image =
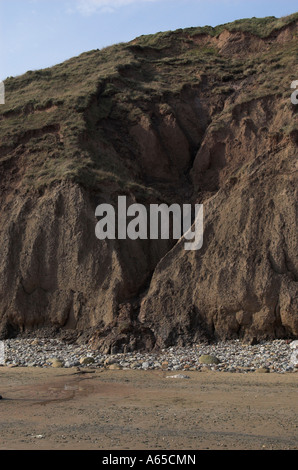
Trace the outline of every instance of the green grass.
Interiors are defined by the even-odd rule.
[[[231,23],[228,23],[214,27],[208,26],[196,28],[188,28],[183,31],[187,33],[191,36],[194,36],[200,34],[208,34],[212,36],[217,36],[225,30],[232,31],[240,31],[250,33],[259,37],[264,38],[268,37],[275,31],[277,31],[286,26],[297,21],[298,17],[298,12],[283,18],[277,18],[273,16],[264,18],[253,18],[237,20]]]

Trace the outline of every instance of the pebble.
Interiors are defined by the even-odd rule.
[[[5,351],[5,367],[40,367],[44,368],[57,366],[67,368],[79,366],[83,368],[94,367],[112,369],[139,370],[148,371],[153,370],[176,371],[207,371],[247,373],[259,371],[274,373],[281,373],[298,372],[298,365],[293,359],[293,354],[297,354],[297,341],[277,340],[248,345],[243,343],[239,340],[234,340],[212,344],[200,343],[187,347],[172,347],[162,350],[158,353],[143,353],[139,352],[105,355],[93,350],[86,345],[68,344],[55,339],[11,339],[3,342]],[[207,365],[206,356],[209,357]],[[111,368],[111,364],[116,366]]]
[[[216,357],[212,355],[203,355],[199,357],[199,362],[203,364],[219,364],[220,362],[220,360]]]
[[[64,366],[64,362],[63,362],[58,359],[52,359],[51,361],[50,359],[51,365],[54,368],[62,368]]]
[[[167,378],[178,379],[188,379],[191,377],[182,374],[178,374],[178,375],[171,376],[167,376]]]
[[[93,364],[95,362],[93,357],[84,357],[82,358],[81,358],[79,362],[80,362],[81,365],[86,365]]]
[[[108,366],[109,371],[110,370],[121,370],[122,368],[119,364],[115,363]]]
[[[254,372],[259,373],[269,373],[270,371],[270,369],[266,367],[261,367],[255,370],[257,371]]]

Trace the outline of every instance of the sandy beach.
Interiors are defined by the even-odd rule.
[[[297,397],[298,373],[270,374],[251,373],[247,374],[208,372],[187,372],[188,379],[176,379],[167,377],[176,374],[171,371],[130,371],[94,370],[60,369],[14,368],[0,367],[0,392],[3,398],[0,402],[0,419],[1,425],[0,450],[224,450],[292,450],[298,448]]]

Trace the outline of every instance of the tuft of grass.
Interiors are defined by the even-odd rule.
[[[296,22],[298,18],[298,12],[282,18],[277,18],[273,16],[262,18],[256,18],[256,17],[237,20],[233,22],[220,25],[215,27],[207,26],[196,28],[188,28],[183,31],[187,32],[191,36],[195,36],[201,34],[207,34],[211,36],[217,36],[225,30],[232,31],[239,31],[253,34],[261,38],[265,38],[288,25]]]

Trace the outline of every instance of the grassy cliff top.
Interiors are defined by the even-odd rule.
[[[298,17],[297,13],[284,18],[254,18],[240,20],[213,28],[209,27],[191,28],[139,37],[127,44],[119,44],[100,50],[90,51],[50,68],[28,72],[22,76],[5,79],[6,104],[0,107],[0,168],[7,168],[11,159],[22,158],[24,184],[37,186],[50,184],[55,181],[70,178],[95,188],[104,180],[111,179],[126,185],[130,178],[128,170],[118,162],[111,152],[103,150],[109,146],[111,136],[101,124],[110,125],[115,130],[120,123],[123,134],[123,147],[129,127],[136,123],[148,110],[152,103],[159,103],[170,111],[169,97],[178,96],[185,87],[196,88],[204,87],[207,97],[215,94],[220,97],[232,94],[236,88],[243,87],[243,93],[235,100],[235,104],[270,94],[278,94],[289,98],[291,80],[297,79],[293,72],[293,66],[297,57],[297,30],[293,32],[292,39],[278,42],[273,39],[281,29],[296,25]],[[263,41],[265,46],[251,51],[246,50],[245,37],[239,50],[222,50],[214,40],[224,31],[248,33]],[[199,42],[202,36],[208,37],[205,42]],[[94,148],[100,142],[100,152]],[[91,142],[96,134],[96,142]]]
[[[189,34],[191,36],[201,35],[206,34],[215,37],[219,36],[224,31],[236,32],[239,31],[257,36],[261,38],[265,38],[285,27],[297,21],[298,17],[298,13],[293,14],[285,17],[277,18],[273,16],[262,18],[256,18],[256,17],[237,20],[233,22],[227,23],[213,27],[209,26],[199,27],[192,27],[183,29],[179,29],[175,31],[162,32],[150,35],[144,35],[137,38],[137,41],[142,45],[157,45],[165,38],[174,34],[185,33]]]

